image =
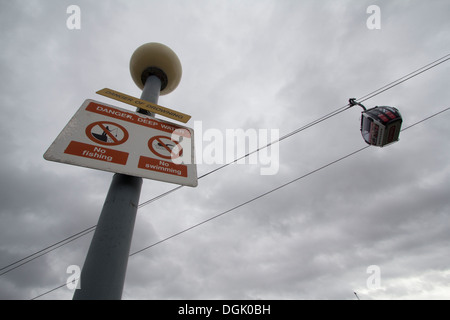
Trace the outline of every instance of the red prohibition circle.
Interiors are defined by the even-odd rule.
[[[148,146],[151,152],[155,154],[155,155],[164,159],[175,159],[181,156],[183,152],[183,150],[179,142],[173,140],[169,137],[160,135],[162,136],[155,136],[148,140]],[[170,156],[164,155],[159,152],[153,147],[153,143],[155,140],[158,141],[158,144],[165,148],[170,154]],[[176,154],[172,153],[172,149],[171,149],[163,142],[163,138],[168,140],[174,143],[178,147],[180,151]]]
[[[118,124],[113,122],[103,121],[99,121],[91,124],[87,126],[85,132],[87,137],[92,141],[99,144],[104,145],[113,146],[122,144],[128,140],[129,134],[127,130],[122,126]],[[123,131],[123,136],[120,140],[116,138],[114,134],[108,129],[108,125],[114,126]],[[92,129],[98,125],[102,131],[103,129],[103,134],[97,134],[92,132]],[[108,141],[108,138],[110,138],[111,141]]]

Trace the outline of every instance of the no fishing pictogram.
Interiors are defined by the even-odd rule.
[[[98,121],[91,124],[87,126],[85,131],[88,138],[92,141],[96,143],[104,145],[113,146],[122,144],[128,140],[129,134],[127,130],[122,126],[116,123],[107,121]]]
[[[148,146],[151,152],[157,156],[166,159],[175,159],[182,156],[183,151],[182,147],[179,142],[173,140],[169,137],[160,135],[161,136],[155,136],[151,138],[148,142]]]

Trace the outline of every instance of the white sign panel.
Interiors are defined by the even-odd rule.
[[[192,129],[164,121],[139,113],[133,112],[93,100],[86,100],[46,152],[43,157],[48,160],[151,179],[189,186],[197,186],[197,172],[194,160],[194,133]]]

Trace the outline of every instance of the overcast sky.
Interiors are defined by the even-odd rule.
[[[171,47],[181,60],[184,75],[176,91],[160,97],[159,104],[192,115],[188,128],[199,122],[203,130],[194,133],[205,145],[203,133],[210,129],[278,130],[281,136],[347,104],[349,98],[363,96],[443,56],[450,53],[450,2],[446,0],[345,1],[265,0],[191,0],[187,1],[109,0],[96,1],[0,0],[0,104],[1,160],[0,175],[0,268],[96,224],[113,174],[44,160],[43,154],[86,99],[94,99],[133,111],[131,107],[94,93],[105,86],[139,98],[140,94],[129,73],[129,60],[135,49],[146,42],[159,42]],[[450,299],[450,198],[450,110],[401,133],[399,142],[384,148],[372,147],[190,231],[129,258],[123,299],[356,299],[354,292],[362,299]],[[365,146],[359,130],[361,109],[357,106],[279,143],[279,169],[276,175],[260,175],[261,164],[232,165],[200,180],[197,188],[185,187],[138,210],[131,251],[134,252],[227,210]],[[0,277],[0,299],[30,299],[67,282],[67,266],[83,264],[93,233],[83,237]],[[450,62],[445,63],[365,102],[365,106],[394,105],[402,112],[405,127],[450,106]],[[175,187],[175,185],[144,179],[140,203]],[[81,29],[70,30],[66,24],[70,4],[81,8]],[[369,29],[367,7],[377,5],[381,10],[381,29]],[[40,299],[71,299],[74,292],[63,286]],[[200,164],[197,169],[199,176],[219,166]],[[371,281],[378,273],[380,282]]]

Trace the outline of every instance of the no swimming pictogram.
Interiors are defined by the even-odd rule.
[[[122,144],[128,140],[129,134],[127,130],[122,126],[116,123],[107,121],[100,121],[89,124],[86,128],[86,134],[89,139],[94,142],[99,144],[113,146]]]
[[[169,137],[160,135],[161,136],[155,136],[151,138],[148,142],[148,146],[151,152],[157,156],[166,159],[175,159],[182,156],[183,151],[182,147],[179,142],[173,140]]]

